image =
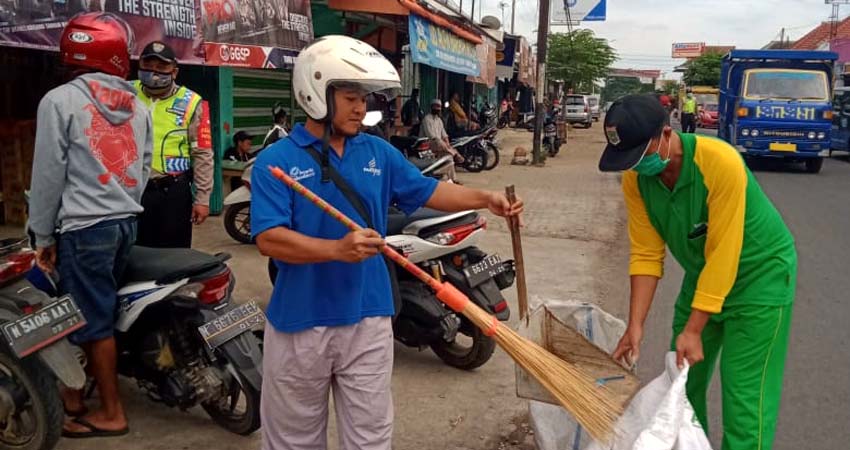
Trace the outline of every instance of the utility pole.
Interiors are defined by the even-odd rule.
[[[502,16],[502,26],[504,30],[505,24],[505,9],[508,5],[505,1],[501,1],[498,6],[501,10]]]
[[[785,48],[784,42],[785,40],[785,29],[784,26],[781,30],[780,35],[780,48],[783,49]]]
[[[542,164],[544,161],[541,149],[541,136],[544,123],[545,110],[544,101],[545,94],[546,66],[546,62],[550,14],[549,15],[550,0],[540,0],[538,28],[537,33],[537,58],[536,65],[537,69],[535,121],[533,149],[533,164]]]
[[[514,27],[515,23],[515,16],[516,0],[512,0],[511,9],[511,34],[514,35],[515,33]],[[547,8],[548,10],[548,5]]]

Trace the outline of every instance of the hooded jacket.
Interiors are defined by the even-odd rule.
[[[37,247],[46,247],[55,244],[54,234],[57,230],[61,233],[86,228],[103,221],[131,217],[142,212],[141,199],[150,171],[153,141],[152,125],[149,111],[136,96],[134,87],[123,79],[102,73],[89,73],[81,76],[48,92],[38,106],[36,135],[30,199],[30,215],[29,226],[35,234]]]

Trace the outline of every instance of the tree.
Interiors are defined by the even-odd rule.
[[[606,40],[597,38],[592,30],[584,29],[566,33],[554,33],[549,35],[547,62],[547,78],[564,80],[566,89],[571,89],[575,92],[592,92],[595,82],[604,78],[608,73],[611,66],[617,58],[614,49],[609,46]]]
[[[662,82],[662,89],[663,93],[674,96],[678,95],[680,87],[680,83],[675,80],[666,80]]]
[[[682,80],[689,86],[719,86],[720,82],[721,63],[723,55],[719,53],[707,53],[690,61]]]
[[[654,93],[654,85],[641,83],[638,78],[630,77],[611,77],[607,79],[606,84],[602,91],[602,101],[606,102],[610,101],[614,101],[626,95],[635,94]]]

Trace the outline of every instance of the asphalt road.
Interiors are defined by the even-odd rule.
[[[796,240],[799,258],[798,289],[796,297],[780,414],[773,450],[824,449],[850,449],[850,400],[850,301],[847,295],[850,289],[850,164],[845,157],[826,159],[822,172],[816,175],[803,173],[802,168],[777,164],[760,164],[752,168],[762,187],[783,215]],[[666,274],[647,323],[639,374],[646,382],[663,370],[662,358],[669,344],[673,304],[678,290],[682,272],[672,258],[668,258]],[[714,448],[720,449],[721,425],[721,409],[718,375],[714,377],[709,412],[711,417],[710,434]]]

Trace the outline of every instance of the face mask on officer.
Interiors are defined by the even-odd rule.
[[[172,63],[164,63],[164,61],[154,59],[150,61],[142,61],[138,73],[141,84],[149,91],[154,94],[164,92],[168,90],[172,87],[176,73],[176,66]]]

